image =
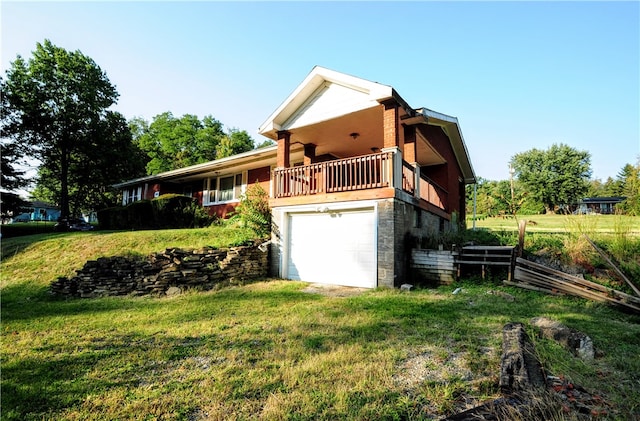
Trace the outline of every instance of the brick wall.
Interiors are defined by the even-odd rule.
[[[413,277],[410,269],[411,263],[411,250],[424,238],[438,234],[450,228],[449,222],[416,206],[397,199],[391,199],[378,202],[378,287],[399,287],[402,283],[411,282]]]

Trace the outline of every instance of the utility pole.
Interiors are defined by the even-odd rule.
[[[476,214],[477,208],[477,180],[475,184],[474,182],[474,187],[473,206],[473,224],[472,228],[475,232],[476,226],[476,218],[477,212]]]
[[[511,202],[510,206],[511,210],[515,217],[514,191],[514,185],[513,176],[515,172],[515,170],[512,165],[511,163],[509,164],[510,182],[511,198]]]

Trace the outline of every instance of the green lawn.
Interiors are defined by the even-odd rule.
[[[210,292],[193,292],[170,298],[108,298],[85,300],[55,300],[46,293],[49,282],[61,275],[69,276],[89,258],[122,253],[145,254],[172,246],[214,246],[245,241],[248,233],[219,227],[203,229],[107,233],[79,233],[32,236],[2,241],[1,311],[2,315],[2,420],[221,419],[433,419],[465,406],[497,396],[502,325],[510,321],[526,321],[535,316],[552,317],[589,334],[604,355],[588,365],[549,341],[535,338],[537,350],[548,372],[569,377],[576,383],[604,395],[612,419],[629,419],[640,414],[640,317],[628,315],[608,307],[578,299],[553,297],[490,283],[470,282],[407,293],[383,288],[344,298],[303,292],[307,283],[271,280]],[[500,289],[517,297],[515,303],[487,291]],[[462,294],[451,294],[456,287],[462,287]]]
[[[528,220],[526,232],[564,232],[577,229],[582,231],[603,232],[614,232],[622,230],[629,230],[637,235],[640,235],[640,217],[613,215],[602,215],[594,214],[592,215],[518,215],[518,220]],[[514,218],[494,217],[482,217],[476,221],[476,228],[485,228],[493,230],[505,230],[510,231],[518,229],[518,223]],[[473,222],[471,218],[467,218],[467,228],[472,228]]]
[[[20,236],[29,235],[53,233],[56,222],[48,221],[35,221],[31,222],[18,222],[10,224],[4,224],[0,225],[0,230],[3,239]]]

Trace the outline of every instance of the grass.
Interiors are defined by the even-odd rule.
[[[31,222],[18,222],[10,224],[4,224],[0,225],[0,230],[3,239],[14,237],[29,235],[50,233],[54,232],[54,226],[57,222],[47,221],[35,221]]]
[[[397,290],[379,289],[344,298],[305,293],[305,283],[273,280],[206,293],[188,293],[172,298],[106,298],[86,300],[55,300],[47,294],[47,284],[57,276],[69,275],[89,258],[122,253],[146,254],[169,246],[194,247],[246,241],[246,233],[219,228],[139,232],[58,234],[2,241],[2,420],[196,419],[432,419],[497,396],[502,325],[510,321],[526,322],[534,316],[551,317],[590,335],[604,355],[588,365],[549,341],[535,338],[537,351],[549,373],[567,376],[588,389],[600,391],[612,406],[611,419],[630,419],[640,414],[640,317],[623,314],[614,309],[579,299],[553,297],[494,284],[471,282],[404,293]],[[500,289],[517,297],[513,303],[487,291]],[[456,287],[462,287],[461,294],[450,294]]]
[[[612,233],[618,231],[622,225],[629,230],[632,234],[640,235],[640,217],[636,216],[606,215],[595,214],[589,215],[518,215],[518,220],[523,219],[528,221],[526,232],[567,232],[576,229],[587,229],[593,232],[605,232]],[[483,228],[492,230],[511,231],[517,231],[518,227],[517,221],[512,218],[498,217],[484,217],[477,220],[475,226],[478,228]],[[468,218],[466,227],[471,228],[473,224],[472,218]]]

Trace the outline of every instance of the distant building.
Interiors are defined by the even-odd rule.
[[[590,198],[585,198],[580,201],[575,212],[573,213],[582,214],[588,214],[592,213],[601,214],[611,214],[615,213],[615,205],[624,201],[627,197],[594,197]]]
[[[29,207],[27,208],[27,212],[21,214],[13,218],[13,222],[45,221],[57,221],[60,216],[61,211],[56,206],[40,201],[34,201],[29,203]]]

